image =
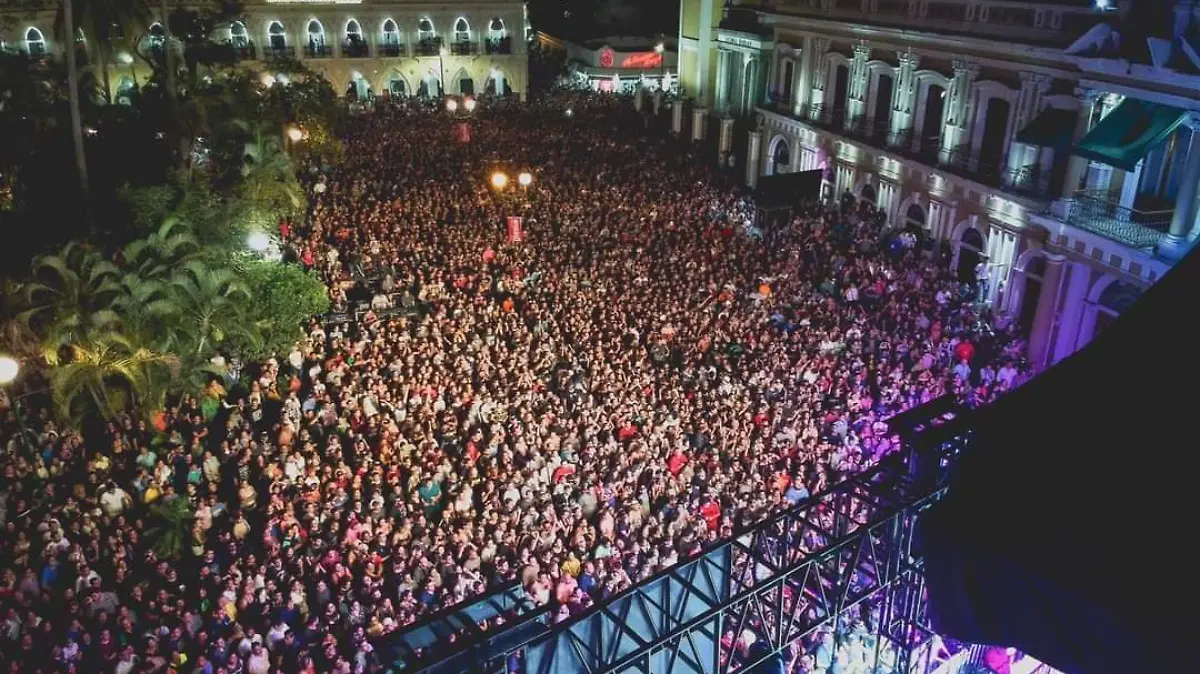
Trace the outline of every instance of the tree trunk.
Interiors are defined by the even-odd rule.
[[[65,41],[68,45],[66,57],[68,80],[68,96],[75,153],[75,160],[80,182],[82,209],[89,236],[93,238],[97,234],[90,201],[90,192],[81,116],[77,59],[77,51],[74,38],[76,34],[73,13],[73,0],[62,0],[63,9]]]
[[[166,70],[166,83],[171,116],[176,144],[180,149],[182,155],[183,140],[180,126],[178,119],[177,85],[176,84],[177,74],[169,24],[169,13],[168,0],[160,0],[160,10],[164,36],[163,46],[164,66]]]

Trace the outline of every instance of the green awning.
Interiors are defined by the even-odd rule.
[[[1180,109],[1130,98],[1126,98],[1111,112],[1107,115],[1074,147],[1073,154],[1128,171],[1134,170],[1137,164],[1151,150],[1165,141],[1184,119],[1187,113]]]
[[[1016,141],[1022,143],[1030,145],[1053,148],[1059,148],[1067,146],[1071,141],[1078,113],[1076,111],[1047,107],[1042,111],[1016,135]]]

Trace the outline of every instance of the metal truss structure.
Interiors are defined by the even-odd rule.
[[[488,597],[448,611],[400,634],[389,636],[383,652],[393,657],[393,671],[426,674],[765,674],[785,671],[787,661],[806,655],[819,662],[845,661],[848,672],[927,674],[938,664],[938,645],[927,620],[922,565],[913,548],[914,523],[920,512],[942,495],[948,470],[967,436],[963,422],[943,400],[891,420],[892,429],[904,438],[904,450],[888,457],[873,469],[845,480],[799,506],[760,523],[659,574],[564,621],[557,622],[550,606],[531,606],[519,587],[508,586]]]

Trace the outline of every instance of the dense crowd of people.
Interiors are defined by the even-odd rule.
[[[574,96],[500,109],[481,106],[469,121],[454,120],[441,109],[396,105],[356,118],[342,165],[305,169],[311,204],[307,220],[280,227],[287,260],[318,270],[328,282],[336,314],[314,319],[292,351],[262,364],[218,356],[229,374],[205,393],[166,410],[158,426],[122,415],[95,438],[57,424],[46,409],[25,408],[31,447],[22,446],[12,404],[3,413],[0,665],[8,672],[155,672],[247,674],[376,671],[381,663],[372,640],[513,578],[564,619],[781,508],[801,502],[847,474],[868,467],[893,448],[884,419],[949,392],[983,403],[1022,380],[1020,340],[990,325],[936,255],[927,255],[911,236],[890,232],[873,208],[810,206],[770,232],[748,228],[752,202],[689,146],[647,132],[642,118],[620,99]],[[176,498],[187,499],[190,535],[177,556],[155,544],[150,509]],[[533,173],[533,185],[494,188],[488,179],[495,171]],[[508,217],[522,217],[523,241],[506,239]]]

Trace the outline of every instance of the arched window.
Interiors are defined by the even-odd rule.
[[[368,56],[368,49],[362,33],[361,26],[358,21],[354,19],[347,20],[345,28],[345,55],[351,57],[363,57]]]
[[[325,32],[322,24],[316,19],[312,19],[308,24],[307,29],[308,39],[310,47],[321,47],[325,45]]]
[[[956,274],[960,282],[973,284],[976,280],[975,266],[982,260],[982,256],[985,246],[985,242],[980,232],[973,228],[967,228],[962,235],[959,243],[958,264],[956,270]]]
[[[230,42],[234,47],[243,48],[247,46],[249,42],[246,27],[241,21],[235,21],[230,26]]]
[[[383,45],[400,45],[400,36],[398,27],[395,21],[389,18],[384,21],[382,28]]]
[[[45,40],[41,30],[31,27],[25,32],[25,43],[27,53],[31,56],[40,56],[45,55],[47,50]]]
[[[772,175],[787,173],[790,168],[790,148],[788,143],[784,138],[779,138],[776,142],[771,155],[772,167]]]
[[[155,22],[150,26],[148,31],[150,39],[153,44],[160,44],[164,41],[166,33],[162,23]]]
[[[272,21],[268,28],[268,33],[269,43],[272,49],[276,49],[280,50],[286,48],[287,43],[285,27],[278,21]]]
[[[489,39],[497,40],[506,37],[506,29],[503,20],[498,17],[491,18],[489,25]]]
[[[434,26],[431,20],[427,17],[421,19],[418,25],[418,38],[421,40],[430,40],[436,37]]]
[[[454,32],[455,41],[460,42],[470,42],[470,26],[465,18],[459,17],[455,23]]]

